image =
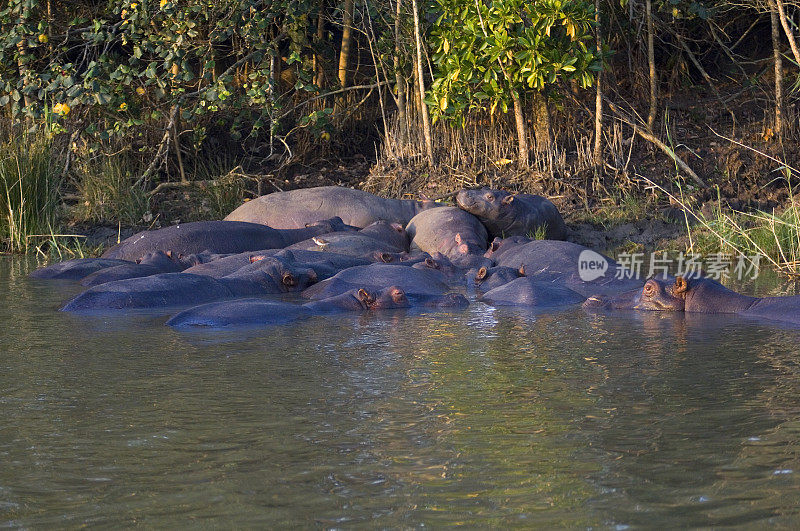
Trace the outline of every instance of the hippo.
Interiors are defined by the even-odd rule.
[[[566,233],[566,227],[562,217],[553,203],[544,197],[528,194],[514,194],[504,191],[483,188],[478,190],[461,190],[456,197],[457,204],[462,209],[476,216],[485,225],[491,237],[526,236],[533,236],[542,229],[546,239],[564,240]]]
[[[129,278],[143,277],[163,273],[168,273],[179,272],[184,269],[183,265],[179,262],[173,260],[165,253],[161,251],[156,251],[135,262],[130,262],[112,267],[99,270],[83,278],[79,284],[89,287],[116,280],[121,280]]]
[[[186,273],[205,275],[218,278],[233,274],[240,269],[254,262],[267,257],[275,258],[286,264],[301,264],[305,267],[314,270],[317,275],[318,280],[324,280],[347,268],[371,263],[371,260],[328,252],[281,249],[268,249],[259,251],[240,253],[223,257],[223,258],[191,267],[185,270]]]
[[[287,230],[280,230],[258,224],[228,221],[204,221],[181,224],[150,231],[145,231],[135,234],[106,251],[101,257],[129,260],[137,260],[149,253],[160,250],[177,256],[203,252],[218,253],[238,253],[253,250],[275,248],[282,248],[313,237],[346,228],[339,218],[334,218],[302,228]]]
[[[390,223],[383,220],[379,220],[356,232],[335,232],[316,237],[291,245],[287,249],[327,251],[353,256],[365,256],[377,253],[400,253],[408,250],[408,236],[402,226],[396,223]]]
[[[510,267],[515,269],[524,268],[526,276],[534,280],[558,283],[586,297],[595,294],[614,294],[633,289],[640,289],[644,282],[630,278],[623,278],[618,264],[614,260],[575,243],[553,240],[533,240],[528,242],[512,245],[496,258],[497,265]],[[596,277],[592,276],[587,280],[582,279],[579,263],[584,252],[596,260],[603,261],[607,268]]]
[[[381,198],[364,191],[335,186],[325,186],[272,193],[257,198],[245,203],[226,216],[225,221],[239,221],[263,224],[278,229],[291,229],[304,227],[306,224],[336,216],[341,218],[348,225],[363,228],[376,221],[383,220],[405,226],[409,220],[424,209],[436,206],[435,202],[428,200],[421,201],[389,199]]]
[[[63,261],[38,269],[30,273],[30,278],[78,281],[98,271],[112,267],[129,265],[136,263],[131,261],[126,260],[103,258],[82,258]]]
[[[438,252],[412,265],[413,268],[419,269],[436,271],[444,275],[448,282],[452,284],[461,284],[464,276],[464,269],[454,264],[445,256]]]
[[[480,300],[496,306],[504,306],[508,305],[544,308],[579,304],[586,300],[584,296],[562,285],[555,283],[539,281],[526,277],[521,277],[486,292]]]
[[[358,266],[343,270],[334,276],[306,289],[301,293],[302,297],[314,300],[325,299],[355,289],[363,288],[369,290],[382,289],[391,286],[396,286],[403,290],[407,296],[416,302],[427,297],[441,295],[449,291],[449,287],[444,276],[440,273],[428,270],[421,270],[402,265],[376,263],[365,266]]]
[[[258,327],[287,324],[309,316],[310,312],[303,306],[287,302],[273,301],[256,298],[239,299],[207,303],[192,307],[180,312],[169,319],[166,324],[175,328],[202,328],[249,327]]]
[[[94,286],[69,301],[61,310],[70,312],[107,311],[127,309],[152,309],[196,305],[221,299],[299,291],[317,280],[312,270],[289,267],[277,260],[265,259],[242,268],[231,275],[217,279],[207,276],[184,273],[168,273],[113,281]]]
[[[523,236],[513,236],[505,238],[495,237],[490,243],[487,250],[484,254],[485,257],[495,261],[499,260],[502,255],[512,249],[520,245],[534,241],[534,239]]]
[[[333,297],[300,305],[287,302],[269,301],[263,299],[249,298],[203,304],[180,312],[167,321],[167,325],[178,328],[201,327],[221,328],[226,327],[250,327],[283,324],[316,314],[354,311],[381,310],[410,307],[410,303],[401,289],[394,286],[385,289],[371,292],[362,288],[349,291]]]
[[[755,297],[742,295],[725,287],[717,281],[706,277],[688,278],[679,275],[673,280],[669,278],[664,279],[650,278],[640,290],[629,291],[616,296],[592,295],[584,302],[585,308],[629,309],[663,311],[681,311],[689,313],[720,314],[734,314],[795,324],[800,324],[800,296],[764,297]]]
[[[488,265],[482,256],[487,249],[488,235],[485,228],[476,217],[456,207],[438,207],[425,210],[416,215],[407,225],[406,230],[411,238],[411,248],[420,250],[432,254],[438,252],[445,256],[457,265],[466,267]]]
[[[496,266],[492,267],[483,267],[476,269],[474,268],[468,271],[465,275],[467,286],[483,292],[486,292],[504,285],[525,275],[523,267],[517,269],[505,266]]]

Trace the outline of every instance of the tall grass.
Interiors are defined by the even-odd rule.
[[[98,162],[84,165],[77,170],[78,176],[77,187],[81,201],[77,206],[75,214],[84,221],[121,223],[125,225],[136,225],[149,210],[149,200],[143,187],[134,185],[134,177],[130,168],[135,167],[123,157],[104,157]]]
[[[49,238],[57,232],[57,215],[60,178],[51,142],[44,133],[32,133],[5,139],[0,144],[0,248],[5,252],[27,252],[36,247],[42,238]]]

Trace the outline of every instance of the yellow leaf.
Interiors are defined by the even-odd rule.
[[[440,108],[443,112],[447,109],[448,105],[448,100],[446,96],[444,96],[440,99],[439,104]]]

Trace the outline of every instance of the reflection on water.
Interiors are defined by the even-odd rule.
[[[421,525],[662,527],[797,524],[800,501],[800,367],[797,360],[798,329],[729,317],[648,313],[588,314],[579,309],[540,314],[474,305],[466,311],[442,314],[397,312],[312,318],[292,326],[233,333],[181,334],[163,325],[164,316],[78,317],[54,311],[79,289],[69,284],[26,280],[29,260],[3,258],[0,262],[0,337],[4,338],[0,366],[0,525],[27,527],[104,525],[264,527],[282,525],[411,527]]]

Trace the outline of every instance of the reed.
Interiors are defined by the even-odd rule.
[[[17,136],[9,136],[0,143],[0,247],[5,252],[20,253],[28,252],[41,244],[43,240],[52,239],[58,232],[58,216],[60,176],[52,143],[45,133],[27,133]]]

